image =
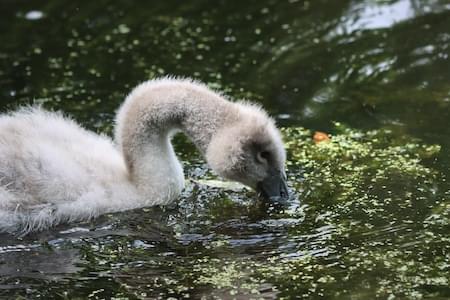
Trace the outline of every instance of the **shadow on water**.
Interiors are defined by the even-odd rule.
[[[232,3],[228,1],[147,2],[101,0],[87,4],[80,1],[19,1],[0,2],[0,111],[32,103],[70,114],[88,128],[110,135],[115,111],[131,88],[138,82],[166,74],[197,78],[235,98],[245,98],[262,103],[285,129],[284,133],[289,155],[289,182],[296,196],[284,210],[270,210],[256,202],[254,192],[238,188],[213,186],[215,178],[186,139],[176,136],[176,147],[185,166],[187,188],[180,200],[172,207],[157,207],[103,216],[91,222],[66,225],[20,238],[0,234],[0,298],[127,298],[131,299],[181,297],[202,298],[357,298],[425,298],[445,299],[449,297],[449,268],[450,190],[447,179],[450,175],[449,137],[450,101],[450,5],[445,0],[338,1],[254,0]],[[332,142],[316,145],[310,139],[315,130],[332,132]]]

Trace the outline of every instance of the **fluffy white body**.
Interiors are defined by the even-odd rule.
[[[284,152],[278,132],[270,118],[259,108],[249,104],[230,102],[201,84],[189,80],[161,79],[143,83],[133,90],[119,110],[116,121],[115,142],[110,138],[85,130],[69,118],[37,108],[28,108],[0,117],[0,232],[26,232],[47,228],[58,223],[89,219],[100,214],[159,204],[165,204],[177,198],[183,188],[184,180],[182,168],[169,141],[175,131],[180,130],[190,137],[215,171],[225,177],[237,180],[254,187],[264,176],[262,168],[246,166],[243,160],[246,156],[244,145],[255,136],[259,137],[276,157],[274,164],[282,168],[284,163]]]
[[[124,159],[109,138],[88,132],[67,118],[35,108],[20,111],[11,115],[0,117],[0,228],[4,231],[30,230],[48,227],[59,222],[89,218],[105,212],[133,208],[139,206],[137,189],[128,179],[128,175]]]

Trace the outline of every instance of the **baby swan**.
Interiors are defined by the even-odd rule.
[[[85,130],[73,121],[56,113],[47,112],[38,108],[23,109],[7,115],[0,116],[0,232],[27,232],[44,229],[59,223],[92,218],[101,214],[160,204],[167,204],[178,197],[184,186],[183,168],[177,159],[170,141],[174,132],[182,131],[192,140],[214,171],[220,176],[243,183],[257,190],[269,198],[285,199],[287,195],[284,170],[285,154],[280,134],[271,118],[259,107],[248,103],[233,103],[204,85],[187,79],[175,79],[165,78],[145,82],[139,85],[130,93],[117,113],[115,133],[115,143],[107,137]]]

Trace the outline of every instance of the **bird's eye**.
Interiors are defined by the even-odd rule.
[[[267,161],[265,162],[269,161],[270,157],[271,157],[271,153],[268,151],[260,151],[262,152],[258,152],[258,159],[260,162]]]

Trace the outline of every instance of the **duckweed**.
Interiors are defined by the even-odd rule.
[[[193,181],[177,209],[156,212],[148,208],[145,213],[165,215],[169,220],[168,227],[158,228],[159,238],[152,237],[150,243],[139,232],[148,232],[148,220],[138,220],[138,230],[124,235],[71,241],[82,253],[84,270],[80,275],[97,282],[105,280],[110,282],[111,290],[95,290],[95,295],[103,297],[110,295],[132,298],[204,297],[231,298],[244,295],[250,299],[273,297],[281,299],[302,298],[330,298],[345,297],[390,299],[399,298],[415,299],[449,297],[450,208],[449,191],[440,173],[427,164],[440,152],[439,146],[426,144],[406,136],[399,139],[388,130],[362,132],[337,124],[329,142],[316,144],[312,139],[312,132],[302,128],[283,128],[289,158],[290,182],[299,200],[292,199],[291,206],[283,210],[261,211],[253,201],[238,201],[240,191],[224,192],[221,188],[211,187]],[[127,219],[111,219],[117,234],[122,226],[133,227],[136,212]],[[74,288],[61,282],[47,289],[49,295],[66,288],[72,296]],[[208,193],[208,199],[203,198],[204,193]]]
[[[179,202],[169,207],[156,207],[104,216],[89,223],[73,224],[20,239],[8,236],[0,236],[0,298],[13,299],[243,299],[445,299],[449,298],[450,233],[449,139],[450,99],[448,46],[450,41],[448,0],[339,1],[243,1],[231,5],[226,1],[195,0],[187,2],[164,1],[160,2],[104,1],[85,3],[78,1],[2,1],[0,57],[1,110],[33,103],[68,113],[88,128],[107,134],[112,134],[114,112],[132,87],[143,80],[171,74],[199,79],[233,98],[260,102],[281,125],[288,150],[288,178],[293,197],[286,208],[270,207],[256,199],[254,192],[236,185],[222,182],[211,173],[192,145],[179,135],[175,137],[176,147],[184,164],[188,184]],[[329,132],[331,140],[315,144],[314,131]]]

